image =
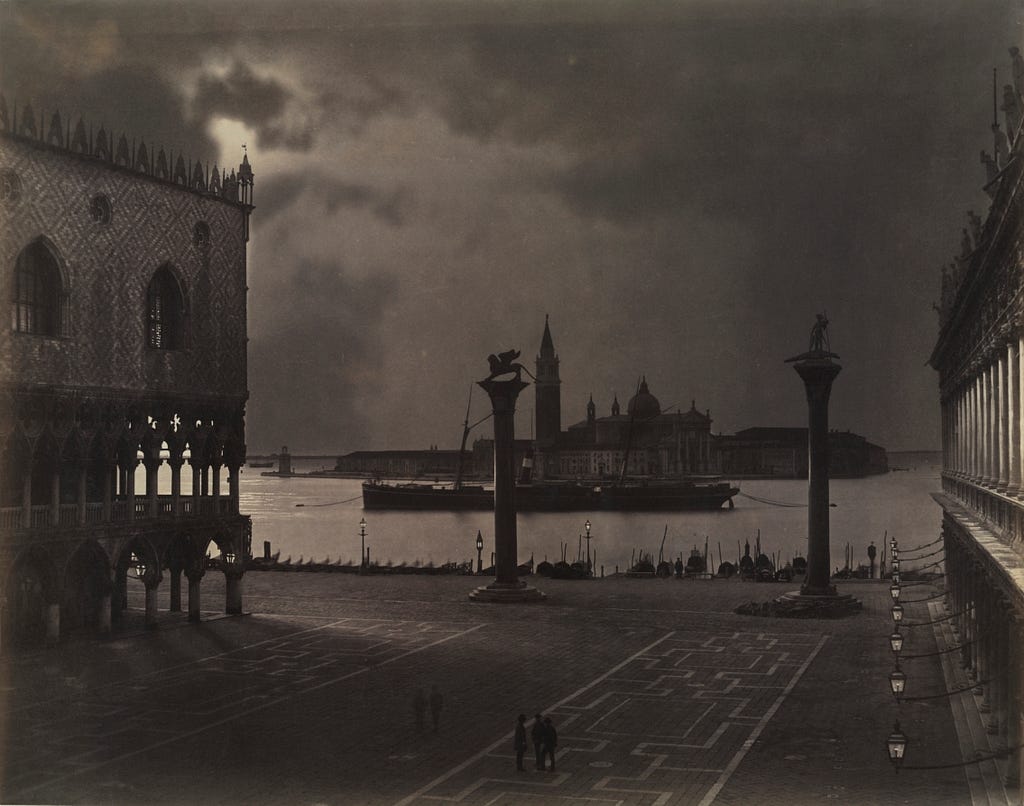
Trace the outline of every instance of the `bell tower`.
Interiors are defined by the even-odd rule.
[[[542,341],[539,354],[536,359],[535,403],[536,437],[537,446],[541,448],[554,446],[561,431],[561,418],[559,360],[555,351],[546,314]]]

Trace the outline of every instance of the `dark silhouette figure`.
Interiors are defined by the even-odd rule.
[[[433,727],[433,731],[437,734],[438,730],[440,716],[443,704],[443,696],[438,690],[436,685],[432,685],[429,701]]]
[[[414,694],[413,703],[413,708],[417,733],[423,733],[425,722],[425,717],[427,706],[427,699],[422,688],[418,688]]]
[[[815,323],[812,328],[810,339],[809,352],[825,352],[829,351],[827,328],[829,323],[826,316],[821,314],[817,314]]]
[[[516,767],[517,771],[524,771],[523,761],[524,755],[527,748],[527,744],[525,724],[526,718],[525,714],[519,714],[515,728],[514,741],[514,747],[516,755]]]
[[[557,745],[557,733],[550,717],[546,717],[544,721],[543,743],[542,770],[544,766],[543,762],[550,756],[550,771],[555,771],[555,752]]]
[[[535,714],[535,720],[531,728],[531,739],[533,743],[535,751],[535,768],[539,770],[544,770],[544,743],[545,729],[542,714]]]
[[[513,349],[496,355],[492,354],[488,356],[489,367],[490,371],[488,378],[490,380],[505,374],[515,373],[517,381],[521,376],[521,372],[526,369],[514,360],[520,356],[519,351]]]
[[[675,575],[677,579],[681,579],[683,575],[683,564],[681,559],[677,558],[674,565],[675,571]]]
[[[873,540],[867,549],[867,553],[869,558],[870,570],[870,574],[869,578],[874,579],[875,577],[875,567],[876,549]]]

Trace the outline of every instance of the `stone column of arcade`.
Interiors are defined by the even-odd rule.
[[[188,582],[188,621],[193,623],[201,621],[201,582],[205,572],[205,559],[200,559],[192,562],[187,566],[185,571]]]
[[[157,601],[158,589],[163,577],[161,569],[154,569],[145,575],[143,579],[145,591],[145,606],[144,625],[146,629],[155,629],[158,625],[158,603]]]
[[[807,572],[800,591],[784,594],[779,601],[790,607],[835,613],[850,612],[861,609],[861,602],[848,595],[839,595],[831,583],[830,560],[829,487],[828,409],[832,384],[842,367],[832,360],[840,357],[830,351],[826,330],[829,321],[820,313],[812,330],[809,351],[788,360],[800,376],[804,384],[808,408],[808,447],[809,455]]]
[[[520,353],[513,350],[489,358],[491,372],[488,378],[477,383],[488,393],[492,404],[494,427],[494,506],[495,528],[495,580],[489,585],[480,587],[468,594],[472,600],[490,602],[531,602],[545,599],[544,594],[518,579],[517,531],[515,499],[514,438],[515,403],[521,391],[529,385],[521,380],[521,365],[513,363]]]

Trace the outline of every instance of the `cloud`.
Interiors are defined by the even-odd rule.
[[[223,117],[240,121],[256,131],[260,147],[265,149],[282,148],[294,151],[307,151],[313,146],[316,115],[312,111],[302,108],[298,99],[280,82],[272,78],[258,76],[249,65],[236,58],[225,72],[216,74],[204,73],[199,75],[190,111],[202,123],[216,117]]]
[[[368,184],[354,183],[328,176],[301,172],[272,174],[261,182],[260,218],[264,223],[286,212],[294,213],[300,204],[304,208],[298,215],[309,215],[310,209],[317,209],[327,216],[336,216],[341,210],[356,209],[365,209],[381,220],[393,226],[400,226],[404,219],[403,209],[408,205],[402,189],[389,190],[378,188]]]
[[[277,274],[272,281],[273,295],[281,304],[260,306],[263,321],[258,335],[249,343],[250,370],[249,443],[256,445],[287,444],[311,449],[352,444],[363,439],[374,423],[373,397],[387,392],[382,371],[385,354],[381,325],[384,309],[395,290],[393,277],[379,276],[356,281],[341,263],[301,261],[293,272]]]

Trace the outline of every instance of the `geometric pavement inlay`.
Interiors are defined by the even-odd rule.
[[[771,634],[763,632],[730,632],[709,636],[671,631],[546,710],[559,733],[555,772],[515,773],[511,732],[400,801],[395,806],[432,803],[491,804],[578,802],[663,806],[670,803],[710,804],[829,637],[818,634]]]

